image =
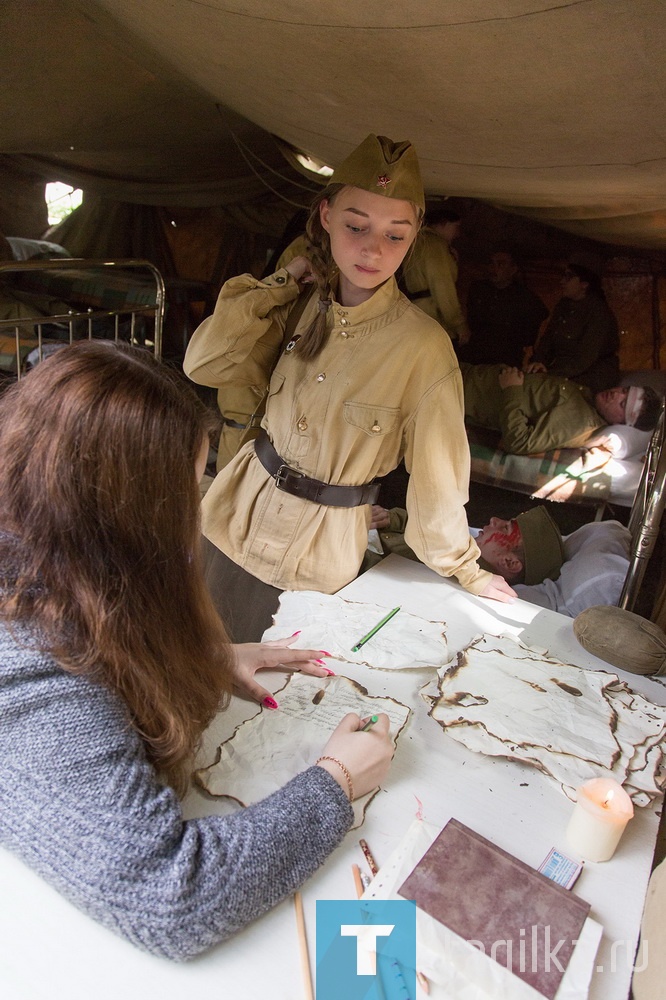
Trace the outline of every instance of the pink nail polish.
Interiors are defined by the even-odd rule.
[[[322,666],[324,666],[324,664],[323,660],[319,659],[315,659],[317,660],[313,661]]]
[[[335,672],[330,669],[326,667],[324,667],[325,671],[326,671],[327,675],[331,676],[335,676]]]
[[[263,699],[262,705],[268,708],[273,710],[278,709],[278,703],[272,697],[268,696]]]
[[[301,630],[297,630],[299,631],[294,632],[291,637],[292,638],[299,635],[301,632]]]
[[[333,655],[332,653],[322,650],[320,650],[320,653],[323,653],[321,654],[328,657],[332,657]]]

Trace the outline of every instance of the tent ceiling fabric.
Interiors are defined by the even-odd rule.
[[[9,0],[1,9],[3,68],[13,96],[1,117],[2,152],[88,173],[92,180],[152,184],[157,198],[161,186],[188,184],[204,198],[224,181],[231,200],[234,183],[256,171],[265,178],[274,170],[293,176],[268,132],[333,165],[370,131],[411,139],[418,149],[428,194],[473,197],[603,241],[666,248],[666,59],[666,9],[662,0],[412,0],[329,1],[322,5],[303,0],[81,0]],[[250,166],[235,141],[238,136],[259,157]]]
[[[310,200],[312,187],[288,167],[272,135],[209,97],[92,0],[27,0],[10,0],[0,6],[0,49],[6,98],[0,106],[0,153],[10,156],[19,167],[80,186],[114,200],[163,205],[226,205],[265,194],[272,187],[284,187],[281,174],[293,177],[284,195],[297,206]]]

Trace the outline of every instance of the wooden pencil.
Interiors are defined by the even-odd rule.
[[[373,877],[378,874],[378,867],[365,839],[359,839],[359,845],[360,845]]]
[[[309,954],[301,893],[298,891],[294,893],[294,901],[298,934],[301,966],[304,988],[304,992],[306,1000],[314,1000],[314,997],[310,966]]]
[[[352,872],[354,880],[357,896],[359,899],[362,897],[364,890],[359,866],[356,864],[352,864]]]
[[[429,982],[425,975],[421,972],[417,971],[416,974],[417,980],[421,988],[427,996],[430,992],[430,987]]]

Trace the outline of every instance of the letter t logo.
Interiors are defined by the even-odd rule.
[[[342,924],[340,930],[341,936],[357,937],[357,976],[376,976],[376,943],[377,937],[389,937],[394,928],[394,924],[383,925],[379,924],[372,925],[364,924]]]

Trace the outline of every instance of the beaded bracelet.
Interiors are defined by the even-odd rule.
[[[321,761],[330,761],[336,764],[342,770],[347,782],[350,803],[354,800],[354,791],[352,779],[350,772],[346,766],[338,759],[329,755],[325,755],[318,758],[314,765],[318,765]]]

